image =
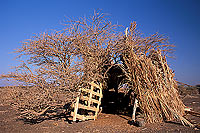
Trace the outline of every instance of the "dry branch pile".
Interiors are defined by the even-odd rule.
[[[161,55],[160,51],[154,51],[156,52],[150,54],[148,57],[143,55],[137,55],[132,52],[130,52],[131,56],[130,57],[132,58],[124,58],[128,77],[135,93],[137,94],[137,98],[139,102],[139,106],[142,110],[145,116],[143,117],[147,120],[146,121],[151,123],[156,122],[160,122],[164,120],[172,120],[176,117],[187,124],[189,123],[185,120],[181,120],[183,119],[181,118],[184,114],[184,107],[185,107],[178,94],[176,82],[173,78],[173,74],[171,70],[169,68],[164,57]]]
[[[137,24],[132,23],[130,27],[130,34],[125,37],[122,43],[125,49],[122,50],[121,57],[122,63],[120,66],[125,74],[127,79],[125,79],[129,86],[136,93],[139,103],[139,107],[143,110],[145,120],[150,123],[163,121],[168,120],[173,120],[175,118],[181,121],[183,125],[194,126],[190,122],[186,120],[183,116],[185,114],[184,110],[185,106],[179,96],[177,89],[177,83],[174,79],[174,74],[167,64],[166,57],[163,52],[169,51],[168,47],[171,46],[166,44],[164,45],[158,45],[158,43],[164,43],[167,39],[161,37],[156,34],[151,37],[145,38],[138,38],[137,33],[135,29]]]
[[[157,34],[147,37],[145,37],[136,30],[136,23],[131,23],[130,27],[126,29],[125,36],[120,32],[118,30],[120,26],[112,25],[109,21],[105,19],[104,15],[99,13],[95,13],[94,16],[88,19],[84,18],[77,21],[70,21],[63,30],[49,33],[44,33],[37,35],[31,39],[24,42],[21,47],[15,52],[19,53],[19,57],[24,57],[22,65],[16,67],[16,72],[1,76],[7,78],[16,80],[25,85],[30,86],[29,89],[20,92],[15,92],[14,97],[18,107],[24,112],[31,114],[31,118],[24,114],[24,118],[31,119],[50,109],[63,106],[67,103],[73,102],[79,93],[79,87],[86,87],[87,83],[92,81],[96,81],[102,83],[104,89],[107,89],[107,85],[109,76],[108,72],[112,66],[118,66],[123,70],[124,78],[123,83],[127,84],[137,95],[139,106],[142,110],[145,116],[145,120],[150,123],[155,122],[160,122],[166,120],[171,120],[174,118],[180,119],[183,123],[190,124],[182,117],[184,114],[184,105],[180,99],[177,90],[177,84],[174,79],[174,74],[167,64],[166,59],[166,53],[171,51],[172,45],[168,45],[167,38],[161,35]]]

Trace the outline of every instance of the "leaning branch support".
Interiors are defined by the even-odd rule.
[[[185,124],[191,127],[193,127],[195,126],[183,117],[177,112],[176,112],[166,104],[164,102],[160,102],[162,103],[172,112],[175,118],[179,119],[184,126],[185,126]]]

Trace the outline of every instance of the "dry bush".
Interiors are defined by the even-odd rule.
[[[103,84],[103,88],[107,90],[107,83],[111,80],[108,71],[114,66],[120,67],[123,72],[124,79],[122,82],[128,85],[137,95],[140,107],[144,113],[147,122],[155,122],[162,121],[166,119],[171,119],[175,116],[182,119],[184,105],[180,100],[176,89],[176,83],[173,79],[174,75],[168,66],[165,57],[166,53],[171,51],[173,46],[168,44],[166,37],[158,34],[157,33],[147,37],[137,31],[135,22],[131,23],[130,28],[126,30],[124,36],[120,31],[118,25],[113,25],[105,18],[104,14],[97,12],[92,17],[79,19],[78,21],[70,20],[62,30],[48,33],[42,33],[35,36],[31,39],[24,41],[21,48],[15,51],[19,54],[18,58],[22,59],[22,64],[16,68],[15,72],[5,75],[1,75],[1,77],[16,80],[22,85],[27,87],[14,90],[12,95],[16,105],[22,113],[22,117],[29,119],[38,118],[48,110],[55,110],[58,108],[62,108],[65,104],[74,102],[74,100],[79,94],[79,87],[87,87],[88,82],[94,81]],[[170,102],[172,99],[174,103]]]
[[[41,33],[23,42],[22,45],[16,52],[22,64],[16,67],[14,72],[5,75],[1,75],[2,78],[6,78],[17,81],[21,86],[29,86],[28,88],[19,90],[18,88],[14,93],[13,98],[22,112],[25,112],[32,113],[31,117],[27,117],[27,113],[24,118],[34,118],[34,114],[50,107],[55,107],[69,103],[74,101],[78,94],[80,86],[87,86],[87,82],[96,81],[103,83],[104,79],[104,74],[106,70],[106,65],[109,65],[114,57],[113,48],[117,41],[119,36],[115,31],[116,25],[112,25],[104,16],[104,14],[99,13],[95,13],[94,16],[87,18],[81,18],[77,21],[71,20],[67,23],[63,30],[46,33]]]

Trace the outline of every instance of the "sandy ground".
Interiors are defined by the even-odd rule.
[[[0,104],[0,133],[63,133],[61,132],[70,133],[76,132],[77,133],[100,132],[105,133],[120,132],[124,133],[125,132],[200,132],[200,130],[198,126],[194,128],[186,127],[178,123],[163,123],[147,124],[143,127],[138,127],[128,124],[128,120],[130,120],[130,117],[122,115],[109,114],[103,113],[100,114],[97,120],[93,121],[93,120],[82,122],[76,122],[71,124],[67,122],[65,118],[46,120],[40,123],[36,124],[27,124],[20,120],[16,119],[17,115],[17,111],[10,106],[5,104]],[[194,109],[194,111],[200,111],[200,96],[199,94],[193,95],[195,94],[191,95],[187,95],[182,97],[185,104],[185,105]],[[198,125],[200,122],[200,117],[194,117],[196,116],[187,115],[188,118],[193,124]]]

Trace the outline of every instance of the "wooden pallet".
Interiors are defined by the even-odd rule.
[[[73,121],[78,121],[76,120],[83,121],[92,119],[94,120],[96,119],[98,114],[101,102],[101,98],[103,97],[102,92],[102,87],[93,82],[89,83],[90,87],[89,89],[87,88],[80,88],[81,94],[79,97],[78,96],[74,105],[73,104],[74,109],[75,110],[71,112],[71,116],[73,117]]]

